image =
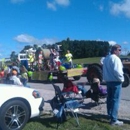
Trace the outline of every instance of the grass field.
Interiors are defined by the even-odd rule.
[[[92,58],[87,58],[79,59],[75,59],[72,61],[76,64],[80,63],[81,64],[85,64],[96,63],[100,63],[100,61],[101,57],[94,57]]]
[[[66,122],[64,122],[59,126],[59,130],[130,130],[130,125],[128,124],[128,120],[127,122],[126,120],[124,125],[119,127],[120,126],[113,126],[109,125],[109,123],[106,116],[102,115],[96,115],[92,114],[92,116],[87,116],[79,115],[79,118],[80,126],[77,126],[75,119],[71,117],[68,118]],[[54,117],[48,117],[44,116],[40,118],[36,118],[29,121],[23,130],[55,130],[57,129],[57,125],[56,120]]]

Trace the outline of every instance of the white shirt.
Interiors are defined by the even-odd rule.
[[[101,65],[103,65],[103,60],[104,62],[105,57],[102,57],[100,60]]]
[[[22,86],[23,85],[20,80],[16,75],[14,75],[10,77],[10,80],[13,80],[15,85],[19,85]]]
[[[104,60],[103,65],[103,77],[106,82],[113,82],[111,81],[117,82],[115,81],[119,82],[123,82],[124,80],[123,66],[121,61],[119,57],[114,54],[110,54],[112,55],[108,55]]]

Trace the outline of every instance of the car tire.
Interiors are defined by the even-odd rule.
[[[58,72],[57,74],[57,78],[58,82],[63,83],[64,81],[64,77],[67,77],[67,71],[61,71],[63,72]]]
[[[88,67],[87,74],[87,79],[89,83],[92,83],[93,78],[99,78],[102,83],[103,77],[102,72],[103,74],[101,67],[100,67],[96,65],[91,65]]]
[[[62,73],[58,73],[57,75],[57,79],[59,83],[63,83],[64,79],[64,75]]]
[[[0,110],[0,125],[2,130],[21,130],[26,124],[29,118],[29,113],[30,113],[28,108],[26,104],[23,101],[19,100],[12,100],[8,101],[4,104],[2,106]]]
[[[76,80],[80,80],[81,76],[74,76],[73,79]]]
[[[123,89],[124,88],[128,87],[130,83],[130,79],[128,74],[124,73],[124,81],[122,85]]]

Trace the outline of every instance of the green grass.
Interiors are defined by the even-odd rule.
[[[62,123],[59,127],[59,130],[130,130],[130,126],[128,121],[124,121],[125,123],[124,125],[119,127],[120,126],[113,126],[109,125],[109,123],[106,117],[107,116],[101,115],[96,115],[92,114],[92,116],[87,116],[79,115],[79,118],[80,126],[77,126],[75,119],[73,117],[69,117],[66,122]],[[57,122],[56,124],[56,119],[53,117],[46,117],[42,116],[41,118],[35,118],[29,121],[23,130],[56,130]]]
[[[79,59],[75,59],[72,61],[76,64],[80,63],[80,64],[84,63],[88,64],[93,63],[100,63],[100,61],[101,57],[95,57],[91,58],[87,58]]]
[[[96,63],[100,63],[100,61],[101,57],[92,57],[94,58],[89,58],[77,59],[73,59],[73,63],[77,64],[80,63],[80,64],[85,63],[83,64],[87,63],[86,64]],[[122,58],[127,58],[125,57],[130,58],[129,56],[119,56]]]

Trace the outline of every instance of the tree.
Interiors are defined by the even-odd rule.
[[[38,45],[36,44],[34,44],[33,47],[34,50],[37,50],[38,49]]]
[[[25,53],[25,51],[31,49],[29,48],[33,48],[33,46],[29,45],[25,46],[24,49],[19,53]]]
[[[15,51],[12,51],[11,55],[10,56],[11,61],[14,62],[17,60],[18,56]]]
[[[47,49],[47,45],[45,44],[43,44],[42,47],[43,49]]]

